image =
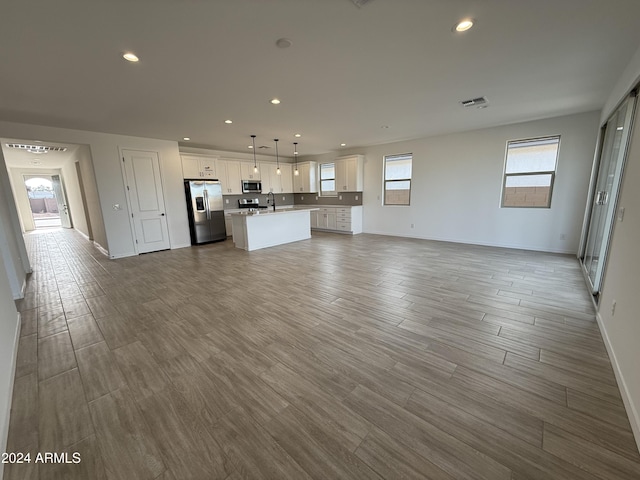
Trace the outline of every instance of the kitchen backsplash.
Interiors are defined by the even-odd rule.
[[[294,198],[294,204],[299,205],[340,205],[357,206],[362,205],[362,192],[345,192],[333,197],[323,197],[318,194],[309,193],[293,194]]]
[[[259,194],[254,193],[252,194],[230,195],[223,195],[223,204],[225,210],[234,209],[239,209],[238,200],[243,199],[248,199],[259,198],[259,205],[267,205],[267,195],[263,193]],[[277,206],[282,205],[294,205],[294,194],[289,193],[287,194],[282,193],[280,194],[275,194],[276,204]]]

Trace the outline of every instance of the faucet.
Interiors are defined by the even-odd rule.
[[[269,199],[269,195],[272,195],[273,200],[272,204],[274,213],[276,211],[276,207],[275,194],[272,192],[268,192],[267,195],[267,205],[271,204],[270,203]]]

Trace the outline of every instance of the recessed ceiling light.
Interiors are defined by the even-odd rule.
[[[287,48],[291,46],[292,45],[292,41],[289,39],[285,38],[281,38],[276,41],[276,46],[279,48]]]
[[[342,146],[342,147],[346,146],[346,143],[341,143],[340,146]]]
[[[252,145],[248,145],[249,150],[250,149],[253,149],[253,146]]]
[[[272,98],[274,99],[270,100],[270,103],[276,105],[280,104],[282,102],[277,98]]]
[[[134,54],[130,52],[127,52],[123,54],[123,58],[128,61],[130,62],[134,62],[134,63],[139,61],[139,58]]]
[[[470,29],[474,24],[474,20],[469,18],[462,20],[453,26],[453,31],[458,32],[464,32]]]
[[[183,140],[188,141],[192,139],[189,137],[183,137]]]
[[[232,124],[233,122],[232,120],[228,119],[223,122],[226,124]]]
[[[297,133],[293,135],[295,136],[293,137],[300,138],[301,136],[301,134]]]
[[[379,128],[384,129],[389,129],[389,126],[387,125],[383,125]]]

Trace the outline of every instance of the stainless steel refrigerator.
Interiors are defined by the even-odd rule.
[[[216,180],[185,180],[184,185],[188,209],[191,240],[192,245],[222,240],[226,240],[226,233],[223,206],[222,189],[220,182]]]

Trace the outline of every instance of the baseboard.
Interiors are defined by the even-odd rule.
[[[619,366],[616,355],[599,312],[597,312],[596,317],[603,340],[611,362],[621,395],[629,420],[639,452],[640,452],[640,415],[631,399],[626,383]]]
[[[93,241],[92,240],[88,235],[81,231],[76,228],[73,229],[84,238],[89,241]]]
[[[107,256],[111,259],[117,259],[122,258],[133,257],[138,256],[138,254],[134,252],[130,253],[129,253],[114,255],[109,255]]]
[[[177,249],[189,247],[193,246],[190,244],[192,243],[186,243],[184,244],[173,245],[172,244],[171,249]]]
[[[18,348],[21,330],[21,315],[18,311],[17,316],[17,322],[13,348],[13,354],[9,371],[10,378],[8,391],[9,397],[7,403],[7,411],[2,413],[3,419],[4,419],[0,433],[0,452],[6,452],[6,450],[8,439],[9,428],[13,391],[17,361]],[[3,476],[3,465],[0,464],[0,480]]]
[[[95,241],[93,241],[93,243],[94,247],[104,255],[107,257],[111,257],[109,255],[109,252],[98,243]],[[113,258],[112,256],[111,258]]]
[[[17,295],[13,295],[13,299],[15,300],[19,300],[24,298],[25,297],[26,289],[26,276],[25,279],[23,281],[22,286],[20,291]]]
[[[404,235],[392,232],[376,231],[366,231],[364,229],[362,233],[377,235],[416,239],[435,241],[461,244],[466,245],[473,245],[521,250],[559,254],[567,254],[576,255],[576,251],[572,250],[558,249],[560,250],[550,249],[542,249],[531,246],[512,244],[504,244],[480,242],[475,242],[457,239],[436,237],[429,237],[413,235]]]

